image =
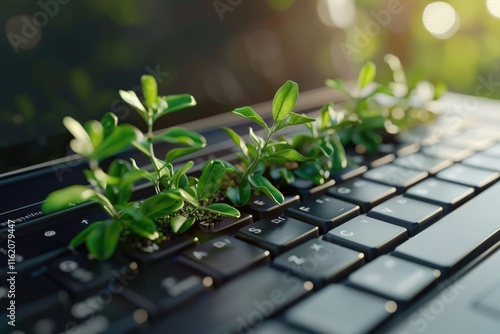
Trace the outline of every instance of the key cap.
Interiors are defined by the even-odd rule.
[[[436,177],[440,179],[445,180],[475,188],[475,189],[480,191],[489,186],[499,178],[500,174],[499,172],[489,171],[468,166],[461,164],[454,164],[454,165],[438,173]]]
[[[324,195],[309,199],[298,204],[292,206],[287,210],[286,215],[311,224],[318,226],[321,234],[323,234],[327,231],[345,221],[359,214],[359,206],[349,203]]]
[[[407,241],[395,249],[394,255],[436,268],[447,273],[457,269],[475,257],[494,243],[500,240],[500,224],[498,218],[498,200],[500,196],[500,183],[497,183],[443,218],[437,223],[413,238]]]
[[[270,252],[254,246],[237,239],[230,237],[218,237],[202,244],[193,249],[184,251],[179,259],[183,263],[204,273],[214,278],[218,284],[244,271],[263,263],[270,262]]]
[[[386,165],[376,168],[370,170],[363,174],[363,178],[373,181],[385,184],[391,186],[396,187],[399,193],[427,177],[429,173],[425,172],[419,171],[406,168],[392,164],[389,165]]]
[[[392,142],[387,142],[389,143],[383,143],[379,145],[378,151],[385,154],[391,154],[395,155],[399,157],[405,156],[418,152],[420,149],[420,145],[419,145],[415,143],[408,143],[400,142],[396,143]]]
[[[347,151],[346,153],[349,159],[358,165],[363,165],[369,168],[373,168],[381,166],[387,164],[391,162],[395,159],[395,155],[391,153],[387,154],[382,152],[368,153],[359,154],[353,151]]]
[[[213,223],[201,222],[198,223],[198,229],[202,231],[205,234],[211,235],[215,234],[222,233],[230,235],[235,233],[239,229],[252,223],[254,218],[249,214],[241,211],[241,215],[239,218],[231,217],[225,217],[218,221]],[[194,235],[198,235],[195,231]]]
[[[422,202],[409,198],[404,197],[400,195],[389,200],[375,207],[368,212],[368,216],[401,226],[407,229],[410,236],[413,236],[420,232],[441,217],[443,210],[441,207],[434,205]]]
[[[493,141],[493,138],[489,136],[482,136],[475,133],[470,134],[466,132],[456,136],[445,138],[439,143],[443,145],[461,148],[470,149],[477,151],[483,150],[488,147],[492,145]]]
[[[396,165],[407,168],[423,171],[434,174],[450,166],[454,162],[450,159],[446,159],[427,156],[421,153],[415,153],[408,156],[397,158],[394,162]]]
[[[136,262],[128,263],[124,261],[115,260],[101,261],[89,260],[81,254],[72,254],[57,259],[48,265],[47,276],[75,295],[81,295],[93,293],[102,288],[107,284],[110,286],[119,285],[134,279],[138,275]]]
[[[297,277],[267,266],[262,266],[228,282],[212,292],[200,296],[195,303],[178,308],[175,312],[170,313],[159,319],[148,329],[148,333],[164,334],[166,328],[170,334],[199,333],[250,333],[253,327],[259,327],[263,320],[275,314],[305,296],[312,288],[312,283],[304,281]]]
[[[310,240],[288,251],[279,256],[273,261],[273,265],[283,270],[292,272],[302,278],[312,281],[316,287],[320,287],[332,282],[341,280],[364,263],[364,254],[321,240]]]
[[[186,234],[184,235],[176,236],[169,240],[166,240],[158,244],[158,243],[149,240],[144,242],[144,243],[138,250],[134,249],[121,250],[130,257],[142,266],[147,266],[189,247],[196,245],[199,240],[195,237]]]
[[[393,313],[397,310],[396,302],[376,296],[342,285],[336,284],[332,284],[319,291],[291,308],[285,314],[285,319],[291,323],[312,332],[319,333],[369,333],[385,320]]]
[[[348,157],[348,160],[347,167],[343,169],[340,171],[336,171],[332,173],[331,178],[338,182],[347,180],[361,175],[364,173],[368,170],[367,166],[363,165],[358,165],[351,161],[350,162]]]
[[[327,193],[330,196],[338,198],[359,205],[361,208],[362,212],[366,212],[374,206],[396,194],[396,188],[360,179],[353,179],[342,183],[329,189]]]
[[[75,218],[69,218],[59,224],[50,226],[25,234],[18,235],[17,229],[15,233],[16,237],[16,259],[18,271],[28,271],[32,268],[37,267],[67,252],[69,243],[73,237],[93,222],[100,220],[106,216],[102,213],[96,213],[86,216],[78,216]],[[5,243],[6,235],[0,236],[0,258],[6,256],[7,249]],[[7,260],[0,262],[6,264]]]
[[[348,283],[355,287],[372,292],[397,301],[402,304],[409,302],[422,292],[426,288],[440,277],[440,271],[388,255],[383,255],[355,272],[348,277]]]
[[[494,157],[499,158],[500,158],[500,143],[498,143],[488,148],[481,153]]]
[[[146,268],[119,293],[137,307],[144,309],[153,317],[171,311],[202,293],[206,292],[211,287],[213,282],[210,277],[204,277],[185,267],[180,265],[167,262],[163,262],[154,268]]]
[[[248,205],[242,208],[253,216],[255,221],[262,219],[267,217],[274,216],[281,214],[285,211],[287,207],[300,201],[300,197],[296,195],[285,196],[285,200],[281,204],[277,204],[266,195],[261,193],[261,195],[252,197]]]
[[[486,155],[486,154],[479,153],[463,160],[462,163],[466,165],[479,168],[484,169],[500,172],[500,158],[498,158]]]
[[[409,189],[404,195],[410,197],[443,207],[445,215],[450,212],[471,198],[474,194],[474,190],[473,188],[460,185],[440,180],[432,177],[431,179],[425,180]]]
[[[466,148],[460,148],[448,146],[437,144],[422,148],[422,152],[427,155],[433,157],[446,159],[450,159],[456,162],[464,159],[472,155],[474,152],[473,150]]]
[[[296,179],[294,183],[289,186],[292,190],[291,190],[293,194],[299,194],[302,199],[306,199],[312,196],[324,193],[327,189],[335,184],[335,180],[330,180],[322,184],[318,185],[313,182],[313,181],[301,179]]]
[[[380,255],[392,251],[398,245],[408,239],[407,232],[405,228],[384,222],[364,215],[360,215],[341,225],[329,231],[324,237],[325,240],[356,250],[364,253],[367,260],[371,260]]]
[[[275,216],[277,217],[264,219],[250,225],[239,230],[236,236],[241,239],[254,244],[259,247],[269,250],[273,256],[275,256],[305,241],[319,236],[319,231],[318,227],[297,220],[286,216]]]

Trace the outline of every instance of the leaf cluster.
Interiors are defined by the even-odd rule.
[[[88,160],[89,168],[84,172],[89,185],[75,185],[50,193],[42,205],[43,211],[54,212],[68,208],[72,203],[95,202],[109,215],[110,219],[94,222],[72,239],[71,246],[76,247],[85,243],[89,252],[97,259],[102,260],[109,258],[114,252],[122,235],[133,233],[139,237],[154,240],[160,236],[160,229],[166,228],[173,233],[183,233],[195,222],[192,211],[204,212],[211,217],[228,216],[239,217],[239,211],[226,204],[214,203],[210,200],[219,190],[226,168],[222,162],[216,160],[207,162],[202,171],[200,179],[185,175],[195,164],[190,160],[177,169],[173,166],[174,161],[206,146],[206,140],[200,135],[190,130],[178,127],[169,128],[159,133],[153,132],[153,126],[158,119],[168,114],[194,106],[196,102],[192,96],[186,94],[169,96],[157,96],[157,82],[152,76],[145,75],[141,79],[144,102],[140,100],[134,91],[120,91],[120,96],[139,113],[147,127],[147,134],[143,134],[136,128],[128,124],[118,125],[118,118],[112,113],[106,113],[100,122],[90,121],[82,125],[72,118],[66,117],[63,121],[65,126],[74,137],[70,145],[73,150]],[[119,159],[112,160],[106,172],[99,165],[103,159],[113,156],[132,145],[149,158],[153,170],[139,168],[134,160],[127,161]],[[151,182],[155,189],[156,194],[143,201],[131,201],[134,185],[141,180]],[[155,155],[154,146],[156,142],[166,142],[175,145],[162,160]]]

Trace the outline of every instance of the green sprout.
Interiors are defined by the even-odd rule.
[[[169,128],[157,134],[153,133],[153,126],[160,117],[196,105],[194,98],[189,95],[158,96],[156,81],[152,76],[143,76],[141,80],[144,99],[143,104],[133,91],[120,91],[121,98],[136,109],[147,125],[147,132],[144,136],[138,129],[128,124],[118,125],[117,118],[113,113],[107,113],[100,122],[90,121],[83,126],[75,120],[68,117],[64,118],[64,125],[75,138],[69,143],[72,149],[88,161],[89,169],[84,171],[87,180],[90,186],[76,185],[52,192],[43,203],[42,208],[45,212],[54,212],[69,208],[70,203],[95,202],[109,215],[110,219],[94,222],[72,239],[70,246],[74,248],[85,243],[90,254],[100,261],[113,256],[121,236],[131,234],[154,241],[160,237],[159,228],[164,229],[166,224],[171,233],[181,233],[186,231],[202,213],[211,218],[226,216],[240,217],[239,211],[224,203],[214,203],[210,198],[219,190],[225,169],[224,164],[217,160],[206,162],[199,179],[186,176],[187,171],[195,164],[190,160],[177,170],[172,166],[173,161],[206,146],[206,141],[201,135],[180,127]],[[100,162],[133,145],[150,159],[154,171],[139,168],[134,160],[127,161],[119,159],[112,160],[106,173],[100,166]],[[157,194],[143,201],[131,201],[134,185],[141,179],[151,182]],[[170,150],[164,159],[157,158],[154,152],[154,143],[163,141],[181,146]]]
[[[258,136],[250,126],[249,134],[251,142],[247,142],[230,128],[224,128],[224,130],[241,151],[237,155],[239,160],[237,164],[233,165],[227,162],[228,170],[232,176],[230,184],[227,188],[226,195],[229,200],[236,205],[241,206],[248,203],[253,189],[264,193],[275,202],[281,204],[284,200],[284,195],[270,182],[268,172],[271,166],[281,166],[292,161],[299,163],[313,160],[302,155],[288,143],[282,140],[275,140],[276,133],[286,127],[314,122],[313,118],[293,112],[298,96],[298,85],[292,81],[287,81],[275,94],[272,104],[272,123],[270,127],[252,108],[247,106],[235,109],[233,113],[258,125],[263,129],[264,137]]]

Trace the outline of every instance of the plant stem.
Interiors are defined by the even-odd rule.
[[[260,161],[261,156],[262,152],[267,146],[271,139],[271,138],[275,131],[275,125],[274,123],[271,129],[268,133],[267,139],[265,141],[263,146],[261,147],[259,146],[257,151],[257,155],[255,159],[254,159],[246,170],[241,180],[245,180],[249,177],[248,176],[252,174],[255,169]]]
[[[154,152],[154,148],[153,141],[154,137],[153,130],[153,120],[152,116],[148,115],[148,120],[147,125],[148,129],[147,134],[147,140],[149,144],[149,148],[150,158],[152,164],[158,177],[160,176],[160,167],[156,159]],[[159,184],[159,180],[154,182],[154,187],[157,194],[160,192]]]

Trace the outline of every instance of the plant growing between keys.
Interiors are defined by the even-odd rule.
[[[85,243],[88,251],[95,259],[104,260],[112,256],[121,240],[149,240],[159,243],[170,235],[184,233],[197,221],[214,222],[224,217],[239,217],[240,213],[236,208],[247,204],[254,193],[261,192],[278,204],[283,202],[284,196],[276,184],[289,185],[297,178],[310,180],[317,184],[325,183],[332,173],[340,171],[348,165],[344,146],[351,145],[362,151],[375,151],[385,135],[393,135],[433,118],[431,113],[423,109],[426,102],[438,98],[442,90],[424,82],[428,92],[419,97],[420,86],[408,87],[403,69],[395,56],[387,55],[386,60],[393,72],[394,82],[386,86],[374,83],[376,68],[370,61],[360,70],[355,94],[351,92],[341,80],[327,80],[326,84],[346,94],[350,98],[344,110],[337,110],[331,102],[320,109],[317,119],[293,112],[298,96],[298,84],[289,80],[277,91],[272,103],[272,120],[269,124],[249,106],[238,108],[232,112],[258,126],[258,131],[250,127],[247,139],[228,128],[223,128],[238,150],[233,161],[210,160],[205,163],[198,178],[187,175],[194,165],[193,161],[178,163],[185,156],[204,148],[207,144],[205,138],[197,133],[181,127],[172,127],[158,133],[153,132],[157,120],[170,114],[196,105],[195,99],[189,94],[158,96],[156,80],[151,76],[145,75],[141,77],[143,101],[132,91],[119,91],[121,98],[136,110],[145,123],[147,130],[145,134],[131,124],[119,124],[115,115],[107,112],[100,121],[92,120],[82,125],[70,117],[65,117],[62,122],[74,138],[70,143],[72,150],[87,160],[89,169],[84,172],[89,185],[75,185],[50,193],[42,207],[45,212],[54,212],[67,209],[71,203],[94,202],[110,217],[91,224],[71,240],[70,247],[75,248]],[[101,167],[102,161],[132,146],[148,158],[151,168],[140,168],[134,160],[114,159],[105,170]],[[140,182],[147,182],[155,189],[155,195],[143,200],[132,200],[134,187]],[[156,157],[154,144],[161,142],[175,144],[164,157]],[[296,131],[293,137],[280,135],[280,131],[291,126],[303,126],[302,131]],[[381,103],[376,98],[386,96],[390,103]]]

